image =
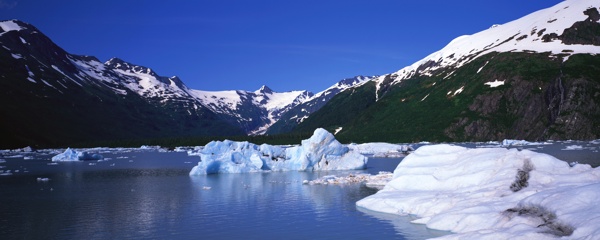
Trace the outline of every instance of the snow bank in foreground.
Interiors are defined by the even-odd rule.
[[[445,239],[544,239],[563,236],[579,239],[592,239],[600,235],[600,225],[596,224],[600,216],[600,207],[596,204],[600,196],[600,170],[583,164],[578,164],[571,167],[565,162],[548,155],[525,150],[497,148],[488,148],[468,149],[463,147],[447,145],[422,146],[404,159],[395,170],[393,178],[381,191],[357,202],[358,207],[380,212],[404,215],[412,214],[419,218],[412,222],[424,224],[429,228],[455,232],[456,234],[441,237]]]
[[[336,140],[332,134],[323,129],[317,129],[311,138],[302,141],[300,146],[286,148],[279,146],[275,146],[264,144],[259,146],[248,142],[220,141],[213,141],[206,145],[199,153],[201,160],[191,171],[189,175],[199,175],[217,173],[227,173],[256,172],[265,170],[278,171],[287,171],[291,170],[306,171],[331,170],[347,170],[362,169],[366,168],[367,161],[366,157],[344,146]]]
[[[67,148],[64,152],[52,157],[52,161],[69,161],[90,160],[102,160],[103,156],[99,154],[91,154],[85,151],[79,152],[69,148]]]

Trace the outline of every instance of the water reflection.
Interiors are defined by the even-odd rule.
[[[392,227],[376,219],[368,217],[355,209],[355,202],[375,192],[358,184],[333,186],[303,185],[302,180],[312,180],[329,174],[344,175],[357,171],[311,172],[278,172],[197,176],[187,176],[196,159],[177,153],[158,153],[130,152],[121,154],[104,153],[112,159],[101,162],[70,162],[47,165],[50,160],[9,160],[3,164],[10,168],[27,167],[32,172],[0,179],[0,233],[4,238],[51,239],[86,239],[90,238],[147,239],[246,238],[250,236],[257,238],[284,238],[289,239],[324,238],[401,238]],[[36,182],[36,177],[49,177],[49,182]],[[390,172],[397,163],[386,160]],[[366,170],[375,173],[382,169],[374,167]]]
[[[414,224],[410,222],[416,219],[416,218],[412,216],[403,216],[392,214],[381,213],[368,210],[363,208],[357,207],[357,210],[371,217],[379,219],[379,220],[391,223],[394,227],[396,231],[406,239],[425,239],[447,235],[450,233],[446,231],[441,231],[427,228],[424,224]]]
[[[180,153],[128,152],[124,153],[103,153],[112,160],[100,162],[79,162],[50,165],[48,159],[17,159],[7,158],[3,169],[29,169],[28,173],[20,172],[8,178],[0,178],[0,236],[7,239],[111,239],[162,239],[261,238],[305,239],[310,238],[420,239],[443,235],[445,233],[431,230],[422,225],[410,224],[411,218],[371,212],[356,208],[355,202],[376,192],[360,184],[334,185],[302,185],[303,180],[312,180],[328,175],[345,176],[356,171],[310,172],[275,172],[187,176],[190,170],[199,159]],[[380,170],[393,171],[401,159],[370,159],[367,170],[358,172],[377,174]],[[565,146],[556,146],[557,151],[575,154],[589,151],[561,151]],[[49,177],[49,182],[37,182],[36,177]],[[552,150],[547,145],[541,150]]]

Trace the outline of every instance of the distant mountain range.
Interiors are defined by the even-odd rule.
[[[567,0],[514,21],[468,36],[458,37],[442,49],[394,73],[371,77],[360,76],[343,80],[316,95],[307,91],[275,92],[265,86],[253,92],[239,90],[221,91],[206,91],[189,89],[180,78],[160,76],[151,69],[114,58],[102,63],[96,57],[68,54],[32,25],[16,20],[0,21],[0,103],[3,109],[0,115],[0,147],[51,146],[90,141],[197,136],[218,136],[272,134],[312,131],[319,126],[337,133],[336,137],[346,141],[482,141],[515,138],[531,140],[552,139],[585,139],[600,138],[600,22],[599,3],[581,0]]]
[[[0,116],[0,132],[3,136],[0,145],[5,146],[39,145],[43,146],[92,141],[190,136],[223,136],[253,134],[263,134],[288,111],[301,104],[316,102],[323,106],[333,94],[369,78],[359,77],[351,81],[345,80],[318,94],[314,94],[307,91],[275,92],[265,86],[254,92],[238,90],[213,92],[190,89],[177,77],[162,77],[149,68],[133,64],[117,58],[113,58],[104,63],[91,56],[81,56],[67,53],[32,25],[16,20],[0,22],[0,88],[2,92],[0,99],[3,110]],[[316,108],[310,108],[302,112],[309,114]]]

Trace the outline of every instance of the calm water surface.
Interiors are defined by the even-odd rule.
[[[442,235],[446,233],[427,229],[422,225],[410,224],[410,218],[358,210],[355,205],[356,201],[372,194],[374,190],[359,184],[337,185],[303,185],[302,180],[313,180],[325,175],[345,176],[350,173],[363,172],[375,174],[381,171],[393,171],[401,159],[386,159],[370,158],[368,170],[360,171],[305,172],[282,172],[188,176],[189,171],[198,161],[198,157],[190,157],[185,153],[170,152],[166,153],[150,150],[96,150],[109,159],[105,161],[90,161],[51,163],[50,158],[58,152],[19,153],[0,152],[0,239],[282,239],[339,239],[421,239]],[[520,147],[550,154],[569,162],[577,161],[598,166],[600,162],[599,144],[569,142],[549,145]],[[581,146],[580,150],[565,150],[570,146]],[[50,181],[37,181],[37,177],[50,178]],[[471,147],[481,147],[481,145],[465,144]]]
[[[372,159],[366,171],[304,172],[282,172],[188,176],[189,171],[198,161],[198,157],[188,157],[185,153],[145,151],[133,152],[107,152],[101,153],[111,160],[103,161],[63,162],[53,165],[49,159],[53,154],[24,154],[20,157],[4,156],[3,171],[11,170],[12,176],[0,176],[0,238],[5,239],[274,239],[327,239],[338,238],[361,239],[419,239],[442,234],[419,225],[409,224],[406,218],[357,211],[354,202],[376,192],[359,184],[339,185],[303,185],[302,180],[312,180],[331,173],[341,177],[354,172],[367,172],[392,171],[401,159]],[[38,177],[50,178],[48,182],[37,181]],[[400,225],[393,221],[403,221]]]

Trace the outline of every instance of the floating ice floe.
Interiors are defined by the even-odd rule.
[[[346,146],[351,149],[362,154],[371,154],[375,157],[404,157],[408,153],[415,150],[411,145],[407,145],[386,143],[371,143],[355,144],[353,143]]]
[[[393,178],[381,191],[357,202],[358,207],[379,212],[404,215],[413,215],[419,218],[412,223],[426,224],[428,228],[454,232],[441,239],[545,239],[566,236],[570,239],[594,239],[600,235],[600,225],[596,224],[600,216],[600,205],[596,204],[600,196],[600,170],[585,164],[576,164],[572,166],[549,155],[525,150],[498,148],[484,148],[472,149],[449,145],[435,145],[421,147],[405,158],[394,171]]]
[[[201,151],[202,151],[204,147],[202,146],[197,146],[192,149],[190,149],[186,151],[189,157],[190,156],[201,156]]]
[[[157,145],[155,146],[143,145],[138,149],[143,150],[155,150],[159,152],[168,152],[168,149],[162,147]]]
[[[532,143],[524,140],[522,140],[504,139],[502,142],[502,146],[520,146],[529,145]]]
[[[564,150],[583,150],[584,148],[583,146],[579,145],[569,145],[571,146],[566,146],[565,149],[561,149]]]
[[[83,151],[81,152],[68,148],[64,152],[53,157],[52,156],[52,161],[56,162],[59,161],[71,161],[90,160],[102,160],[103,156],[99,154],[91,154],[87,152]]]
[[[336,170],[346,170],[365,169],[368,159],[364,156],[351,150],[337,141],[332,134],[323,129],[317,129],[311,138],[302,141],[300,146],[289,147],[275,146],[265,144],[257,145],[247,142],[236,142],[227,140],[223,141],[214,141],[207,144],[199,153],[201,160],[190,172],[190,175],[200,175],[218,173],[234,173],[268,171],[288,171],[292,170],[303,171]]]
[[[28,146],[23,148],[11,150],[14,152],[24,152],[29,153],[34,151],[32,147]]]
[[[503,147],[518,146],[532,146],[545,145],[549,145],[553,143],[551,142],[531,142],[524,140],[505,139],[504,139],[501,144]]]
[[[334,175],[329,175],[313,180],[304,180],[302,184],[317,185],[342,184],[360,183],[364,183],[368,187],[379,189],[383,188],[388,182],[392,180],[393,173],[389,172],[381,171],[377,175],[373,175],[365,173],[354,174],[350,174],[347,176],[338,177]]]
[[[373,157],[380,158],[399,158],[404,157],[410,152],[396,151],[387,151],[389,152],[378,153],[374,154]]]

